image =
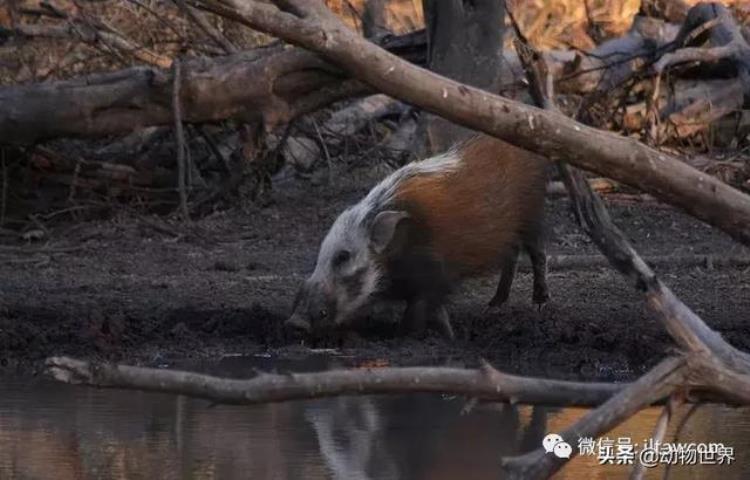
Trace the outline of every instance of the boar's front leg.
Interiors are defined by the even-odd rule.
[[[436,301],[424,296],[417,296],[408,301],[402,322],[402,329],[405,333],[420,337],[424,337],[428,323],[433,322],[445,338],[452,341],[455,337],[447,311],[442,303]]]

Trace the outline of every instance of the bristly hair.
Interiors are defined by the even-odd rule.
[[[478,137],[471,137],[454,145],[444,153],[422,160],[412,162],[391,173],[379,183],[359,202],[348,209],[352,225],[361,224],[368,221],[379,212],[386,209],[390,205],[398,190],[399,186],[412,177],[426,175],[441,175],[455,172],[460,164],[462,158],[461,149]]]

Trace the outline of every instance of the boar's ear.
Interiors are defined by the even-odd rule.
[[[382,211],[376,215],[371,228],[370,235],[370,243],[375,252],[382,253],[390,243],[393,238],[396,228],[401,220],[409,217],[408,213],[404,211]]]

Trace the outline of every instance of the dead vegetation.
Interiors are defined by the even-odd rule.
[[[286,52],[276,59],[273,49],[263,48],[274,39],[209,12],[199,12],[182,3],[146,1],[95,2],[17,0],[0,6],[0,81],[6,114],[0,115],[3,183],[0,227],[23,232],[39,228],[35,222],[105,213],[121,204],[155,212],[170,212],[183,202],[190,215],[200,215],[239,193],[250,201],[267,201],[274,179],[292,175],[326,179],[335,169],[360,164],[358,158],[388,169],[409,159],[417,126],[415,110],[393,101],[363,100],[340,112],[341,106],[325,109],[334,101],[364,94],[368,89],[354,81],[340,82],[346,75],[308,55]],[[707,71],[704,65],[654,63],[674,39],[690,3],[619,0],[580,2],[538,2],[508,3],[531,44],[544,50],[557,83],[558,101],[567,114],[583,111],[589,124],[639,139],[671,153],[684,153],[687,163],[740,189],[748,189],[747,137],[750,123],[743,107],[744,85],[722,62]],[[415,0],[388,1],[383,23],[396,35],[382,38],[383,45],[412,62],[423,64],[427,56],[420,2]],[[186,121],[184,170],[179,174],[179,149],[172,133],[172,63],[179,57],[183,72],[182,113]],[[523,74],[507,37],[505,42],[508,67],[503,73],[500,91],[513,98],[524,98]],[[75,82],[84,74],[85,82],[75,97],[91,111],[85,116],[67,106],[67,93],[52,98],[57,79]],[[331,1],[327,3],[349,26],[363,30],[364,2]],[[244,64],[248,58],[258,58],[257,67],[271,72],[262,83]],[[738,22],[748,19],[744,3],[726,1]],[[239,89],[225,91],[209,82],[232,78]],[[696,46],[715,39],[704,36],[682,40]],[[28,98],[39,99],[40,110],[34,110]],[[88,140],[68,140],[69,136],[100,137]],[[99,81],[117,90],[104,90],[94,85]],[[194,81],[199,75],[210,81],[201,85]],[[256,92],[242,90],[244,84],[254,85]],[[263,94],[273,84],[273,96]]]

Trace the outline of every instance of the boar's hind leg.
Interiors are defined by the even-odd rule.
[[[489,303],[489,307],[494,308],[498,308],[506,302],[509,297],[511,286],[513,282],[516,271],[519,252],[518,247],[514,247],[504,260],[501,267],[501,276],[495,294]]]
[[[432,322],[436,324],[442,335],[449,340],[454,340],[454,334],[447,311],[444,305],[421,296],[417,296],[409,300],[404,315],[402,323],[402,328],[405,333],[420,337],[424,336],[428,322]]]
[[[535,236],[525,241],[524,246],[530,258],[533,274],[533,290],[532,301],[540,307],[548,301],[550,297],[547,282],[547,259],[542,238],[539,236]]]

